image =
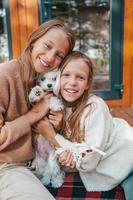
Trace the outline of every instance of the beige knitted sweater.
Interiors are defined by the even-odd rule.
[[[27,97],[26,90],[25,92],[23,81],[20,74],[20,65],[18,61],[17,60],[13,60],[9,62],[4,64],[0,64],[0,163],[5,163],[3,162],[11,163],[20,162],[24,162],[31,159],[34,155],[32,146],[31,129],[30,125],[27,121],[25,116],[24,115],[28,110]]]

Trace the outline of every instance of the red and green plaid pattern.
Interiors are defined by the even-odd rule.
[[[51,188],[49,185],[48,189],[56,199],[57,200],[125,200],[124,194],[122,189],[120,188],[122,187],[118,187],[112,190],[105,192],[87,192],[82,182],[78,173],[68,173],[67,172],[65,181],[63,185],[63,186],[57,189]]]

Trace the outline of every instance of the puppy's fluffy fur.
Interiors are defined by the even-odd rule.
[[[61,186],[63,184],[65,176],[65,172],[62,170],[57,158],[56,150],[43,136],[39,135],[36,140],[36,154],[35,158],[33,162],[33,166],[35,167],[37,175],[44,185],[49,185],[50,183],[52,187],[57,188]],[[55,70],[40,76],[38,79],[38,85],[32,88],[30,93],[29,94],[29,100],[31,104],[37,102],[42,98],[44,91],[49,91],[53,92],[56,96],[52,96],[50,99],[50,108],[54,111],[59,111],[64,109],[64,106],[60,99],[57,97],[59,92],[59,85],[58,87],[60,72],[57,70]]]

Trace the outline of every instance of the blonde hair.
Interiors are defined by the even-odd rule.
[[[25,87],[25,89],[28,91],[32,86],[34,78],[35,80],[36,74],[36,73],[33,67],[33,65],[31,57],[31,53],[33,46],[34,43],[40,38],[47,33],[50,29],[54,29],[57,28],[63,30],[66,35],[67,39],[68,39],[69,45],[68,53],[70,53],[72,50],[75,44],[75,34],[70,27],[65,24],[62,20],[56,19],[51,19],[44,23],[39,26],[29,37],[27,46],[21,55],[19,59],[18,59],[21,65],[21,72]]]
[[[84,140],[84,130],[81,130],[80,127],[80,122],[81,116],[85,107],[90,106],[90,104],[87,104],[88,98],[90,91],[92,83],[93,73],[93,66],[91,61],[90,58],[81,52],[79,51],[73,51],[71,54],[66,57],[62,64],[60,68],[61,72],[62,73],[65,68],[70,61],[75,60],[81,58],[87,65],[89,69],[89,73],[88,80],[89,87],[88,90],[85,90],[81,97],[76,101],[76,105],[73,106],[73,103],[72,106],[73,110],[72,114],[67,118],[69,119],[65,119],[63,125],[62,134],[68,139],[74,142],[80,142]],[[65,134],[69,132],[70,129],[70,134]],[[65,104],[65,101],[64,102]]]

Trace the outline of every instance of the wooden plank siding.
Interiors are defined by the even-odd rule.
[[[9,0],[10,15],[11,27],[12,49],[13,47],[13,58],[17,58],[23,50],[25,47],[29,34],[37,27],[39,23],[38,10],[38,0]]]
[[[133,105],[133,1],[131,0],[130,1],[131,5],[130,10],[131,14],[130,29],[131,29],[130,34],[130,41],[131,49],[130,56],[131,54],[130,58],[131,62],[130,60],[131,64],[131,72],[132,76],[131,81],[131,105]]]
[[[10,7],[11,27],[12,37],[13,57],[15,58],[19,56],[25,46],[28,36],[38,25],[39,24],[38,1],[39,0],[9,0]],[[133,20],[133,0],[125,0],[124,11],[124,22],[124,36],[123,57],[123,77],[124,93],[122,99],[118,100],[108,100],[107,102],[109,106],[118,106],[127,107],[133,105],[133,74],[133,66],[132,68],[133,60],[133,28],[132,24]]]
[[[125,11],[124,24],[124,43],[123,60],[123,71],[124,89],[124,96],[122,101],[122,105],[125,106],[132,105],[133,102],[132,99],[133,96],[132,95],[133,72],[132,62],[133,56],[132,58],[133,46],[133,28],[132,24],[133,20],[133,1],[131,0],[125,0],[125,6],[124,13]]]

